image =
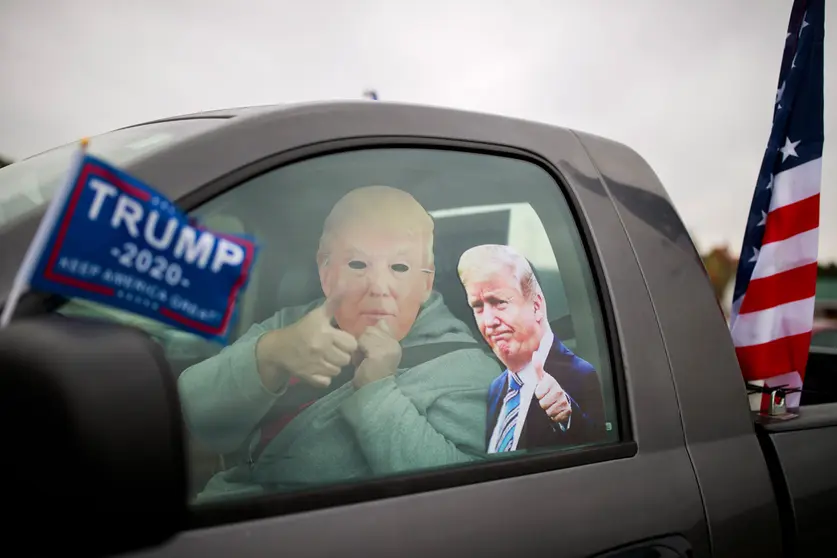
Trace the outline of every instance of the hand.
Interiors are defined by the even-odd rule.
[[[349,363],[353,354],[357,351],[358,344],[352,335],[336,328],[332,324],[335,309],[340,301],[336,299],[329,299],[321,306],[315,309],[293,325],[267,333],[261,338],[256,350],[259,363],[259,370],[266,387],[275,391],[281,384],[281,371],[285,371],[312,385],[319,387],[326,387],[330,385],[332,378],[340,373],[342,367]]]
[[[536,360],[534,364],[538,380],[535,391],[535,395],[538,400],[541,407],[553,422],[563,423],[570,419],[572,409],[568,397],[555,378],[544,371],[544,363]]]
[[[361,361],[356,370],[353,382],[356,389],[394,374],[400,362],[402,354],[400,344],[392,335],[389,327],[384,320],[380,320],[376,325],[367,328],[358,340],[358,356]]]

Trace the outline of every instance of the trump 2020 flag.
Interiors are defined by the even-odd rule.
[[[70,297],[77,297],[136,313],[212,340],[225,341],[238,297],[245,289],[258,249],[252,239],[209,231],[194,223],[168,199],[132,176],[87,153],[82,146],[65,185],[52,200],[18,273],[13,291],[2,317],[3,327],[10,321],[17,299],[26,287]]]
[[[824,140],[823,117],[824,94],[823,77],[824,0],[795,0],[791,12],[773,113],[773,125],[757,182],[748,218],[736,277],[730,325],[732,337],[744,378],[748,383],[761,389],[782,386],[790,390],[785,402],[788,408],[797,408],[806,367],[813,323],[817,267],[819,214],[823,144]],[[751,394],[751,409],[765,411],[770,407],[770,396],[766,393]]]

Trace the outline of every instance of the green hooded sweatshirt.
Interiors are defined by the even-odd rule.
[[[321,398],[298,414],[266,447],[254,463],[239,465],[212,477],[197,501],[228,495],[291,490],[331,483],[467,462],[486,458],[484,443],[486,423],[486,399],[489,385],[502,371],[498,363],[481,348],[465,324],[453,316],[435,291],[422,307],[411,330],[401,342],[403,348],[446,342],[473,343],[475,347],[455,350],[357,389],[349,382]],[[254,351],[259,337],[268,331],[289,326],[324,302],[322,298],[308,305],[283,309],[265,322],[252,326],[239,340],[215,356],[184,371],[178,382],[187,423],[194,436],[220,453],[235,451],[246,444],[252,449],[259,439],[258,424],[285,390],[273,394],[261,384]]]

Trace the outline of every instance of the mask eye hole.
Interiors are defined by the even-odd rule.
[[[409,266],[405,264],[399,264],[394,264],[390,266],[392,270],[398,273],[403,273],[409,271]]]
[[[359,270],[364,269],[367,267],[366,263],[358,260],[352,260],[348,262],[348,266],[352,269]]]

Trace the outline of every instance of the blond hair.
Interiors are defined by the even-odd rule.
[[[528,260],[514,249],[505,245],[487,244],[473,247],[465,251],[460,257],[457,268],[458,275],[463,284],[467,282],[467,277],[472,273],[487,273],[493,271],[503,271],[510,272],[517,282],[521,292],[527,299],[531,299],[538,295],[544,296],[541,287]]]
[[[433,245],[434,239],[434,223],[432,218],[416,199],[405,191],[387,186],[373,185],[355,189],[346,194],[335,204],[325,220],[317,254],[318,265],[327,265],[334,241],[349,223],[365,222],[384,223],[392,226],[406,229],[418,235],[426,243],[425,267],[432,268],[434,263]]]

